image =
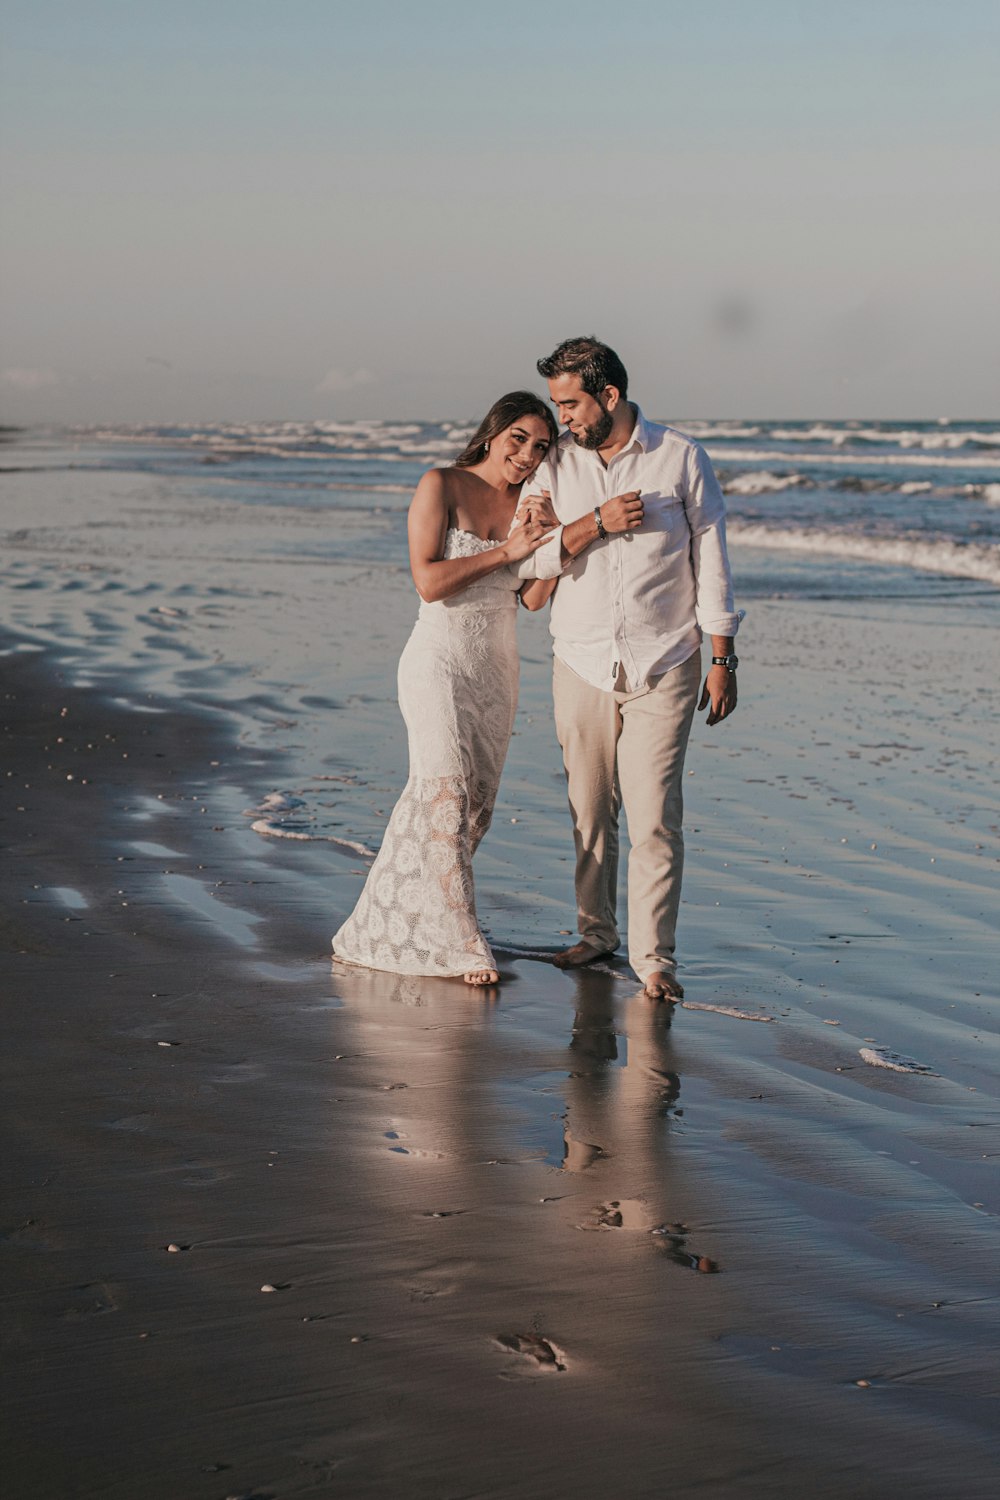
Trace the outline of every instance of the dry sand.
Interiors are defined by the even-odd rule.
[[[495,1000],[452,984],[330,969],[327,943],[364,877],[349,848],[261,839],[242,815],[277,787],[301,789],[319,772],[305,692],[257,661],[257,720],[285,727],[253,738],[236,714],[240,674],[263,643],[224,620],[215,665],[196,641],[153,642],[147,572],[132,607],[149,660],[123,664],[98,595],[107,578],[65,572],[44,611],[35,591],[13,601],[7,618],[45,651],[11,650],[2,661],[4,1100],[5,1480],[17,1500],[224,1500],[224,1496],[523,1497],[988,1497],[997,1492],[998,1186],[996,703],[983,707],[993,648],[962,604],[755,603],[744,635],[743,708],[724,734],[701,727],[691,750],[682,960],[690,1005],[672,1010],[643,1001],[624,964],[571,976],[519,951],[552,949],[568,922],[569,838],[548,728],[543,639],[527,621],[524,707],[496,827],[476,866],[505,981]],[[391,695],[393,655],[412,607],[405,579],[384,590],[373,621],[369,583],[339,580],[340,647],[324,712],[339,732],[323,773],[344,775],[345,837],[369,843],[401,770],[397,729],[365,743]],[[69,655],[52,641],[76,581],[89,601]],[[864,1061],[863,1047],[907,1055],[931,1071],[897,1072]],[[173,697],[152,687],[170,648],[178,655]],[[322,580],[298,573],[303,611]]]

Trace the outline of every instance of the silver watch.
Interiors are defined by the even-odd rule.
[[[735,654],[728,654],[730,655],[713,656],[711,660],[713,665],[721,665],[727,667],[728,670],[735,671],[739,664],[739,657]]]

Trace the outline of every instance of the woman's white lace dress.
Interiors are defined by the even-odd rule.
[[[516,629],[518,579],[513,569],[499,568],[443,602],[423,603],[398,669],[399,702],[408,732],[409,778],[387,826],[380,849],[355,910],[332,939],[337,958],[374,969],[414,975],[454,976],[496,966],[475,913],[472,857],[490,823],[516,711],[519,670]],[[500,545],[452,527],[446,535],[444,558],[472,556]]]

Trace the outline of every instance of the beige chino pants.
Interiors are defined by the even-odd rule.
[[[657,679],[653,686],[630,693],[596,689],[555,657],[553,684],[556,730],[563,753],[576,848],[576,895],[580,936],[602,952],[616,949],[620,942],[616,917],[620,808],[624,806],[631,846],[628,870],[629,961],[642,981],[657,971],[673,972],[684,853],[682,781],[685,755],[701,681],[701,653]]]

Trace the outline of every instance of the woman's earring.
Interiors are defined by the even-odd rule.
[[[490,451],[490,443],[491,442],[487,441],[484,446],[484,454],[488,455]]]

